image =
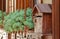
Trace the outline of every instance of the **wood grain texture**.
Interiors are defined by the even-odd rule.
[[[2,0],[0,0],[0,10],[2,10]]]
[[[0,0],[0,10],[5,11],[6,9],[6,0]]]
[[[60,21],[59,17],[60,9],[59,11],[60,7],[59,8],[60,4],[60,2],[59,4],[60,0],[53,0],[52,7],[52,29],[53,35],[53,39],[60,39],[59,35],[60,37],[60,31],[59,33],[60,29],[60,22],[58,21]]]
[[[24,0],[21,0],[21,9],[25,8],[24,7]]]
[[[43,14],[43,34],[51,34],[52,32],[52,14]]]
[[[6,0],[3,0],[3,11],[6,11]]]
[[[17,10],[24,9],[25,9],[29,7],[33,8],[34,4],[33,5],[34,1],[35,0],[16,0],[16,8]]]
[[[34,4],[34,0],[29,0],[29,7],[33,8]]]

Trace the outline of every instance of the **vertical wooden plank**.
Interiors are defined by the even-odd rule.
[[[0,0],[0,10],[5,11],[5,7],[6,3],[5,1],[7,0]]]
[[[26,0],[26,8],[29,7],[29,2],[28,1],[30,0]]]
[[[11,39],[11,33],[8,33],[8,39]]]
[[[46,13],[44,14],[43,15],[43,33],[46,34],[51,34],[52,32],[52,14],[50,13],[51,14],[47,13],[49,14]]]
[[[21,6],[21,0],[16,0],[16,9],[19,10],[20,10]]]
[[[55,0],[52,0],[52,33],[53,39],[55,39],[55,32],[54,34],[55,30],[55,23],[54,25],[55,19],[54,21],[55,17],[55,13],[54,15],[55,11]]]
[[[2,0],[0,0],[0,10],[2,10]]]
[[[21,0],[18,0],[18,10],[22,9],[21,8]]]
[[[53,0],[52,4],[53,2],[52,7],[52,29],[53,35],[53,39],[60,39],[59,35],[60,37],[59,27],[60,29],[59,25],[60,27],[59,23],[60,25],[59,20],[60,22],[59,16],[60,10],[59,12],[60,6],[59,8],[60,4],[59,2],[60,2],[59,0]]]
[[[34,6],[33,1],[34,0],[16,0],[16,8],[19,9],[23,9],[24,8],[25,9],[29,7],[33,8],[33,4]]]
[[[8,7],[10,6],[8,6],[9,4],[9,0],[6,0],[6,12],[8,15],[9,9]]]
[[[6,0],[3,0],[3,11],[6,11]]]
[[[29,5],[28,0],[24,0],[24,9],[25,9],[29,6],[28,3]]]
[[[18,0],[16,0],[16,9],[18,9]]]
[[[13,0],[13,11],[17,10],[15,8],[15,1],[17,0]]]
[[[24,0],[21,0],[21,9],[25,8],[24,7]]]
[[[34,4],[34,0],[29,0],[29,5],[27,5],[31,8],[33,8]]]
[[[10,12],[12,11],[12,0],[8,0],[8,6],[7,4],[8,8],[7,7],[9,13]]]
[[[23,1],[25,0],[16,0],[16,9],[18,9],[19,10],[24,8],[24,2],[27,0]]]
[[[2,12],[3,10],[3,0],[2,1]]]

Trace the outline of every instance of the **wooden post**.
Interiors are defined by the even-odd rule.
[[[60,31],[59,33],[60,27],[60,21],[59,23],[60,19],[59,14],[60,16],[59,12],[60,14],[59,8],[60,10],[60,2],[59,4],[60,0],[53,0],[52,3],[53,3],[52,6],[52,29],[53,35],[53,39],[60,39]]]
[[[11,39],[11,33],[8,33],[8,39]]]

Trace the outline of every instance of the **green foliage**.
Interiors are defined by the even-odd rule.
[[[3,12],[3,16],[6,16],[7,15],[6,12]]]
[[[26,12],[26,16],[32,16],[32,9],[31,8],[27,8]]]
[[[3,20],[6,15],[7,15],[6,12],[4,12],[0,10],[0,25],[3,25]]]
[[[34,23],[32,22],[25,21],[24,24],[25,25],[28,27],[29,27],[29,29],[35,28],[34,27]]]
[[[32,19],[32,16],[28,16],[30,17],[26,17],[26,21],[30,22],[34,21]]]
[[[2,22],[3,15],[1,10],[0,13],[0,25],[2,25],[3,21]]]
[[[4,16],[4,29],[9,33],[10,32],[22,30],[23,31],[24,30],[24,26],[30,27],[28,28],[31,29],[35,26],[34,25],[32,18],[32,9],[31,8],[27,8],[26,13],[26,18],[23,16],[25,16],[25,12],[24,9],[21,9],[19,12],[18,10],[14,12],[10,12],[9,14]]]
[[[2,18],[2,11],[0,11],[0,18]]]
[[[23,18],[25,13],[23,9],[21,9],[19,13],[21,17],[22,16],[23,16]]]
[[[4,28],[7,32],[19,31],[19,30],[22,30],[22,31],[24,30],[24,25],[23,25],[23,21],[25,21],[23,14],[24,15],[24,10],[21,10],[19,11],[18,10],[14,12],[10,12],[7,16],[5,16],[5,18],[4,18]],[[9,27],[7,28],[7,27]],[[22,13],[22,14],[21,13]],[[9,29],[8,29],[9,28]]]
[[[26,21],[24,23],[28,28],[29,26],[29,30],[30,29],[34,28],[34,24],[32,18],[32,9],[31,8],[27,8],[26,13]]]

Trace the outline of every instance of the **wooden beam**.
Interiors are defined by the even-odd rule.
[[[53,39],[59,39],[60,37],[59,36],[60,32],[59,34],[59,27],[60,29],[59,25],[60,27],[59,23],[60,25],[59,20],[60,22],[59,15],[60,11],[59,10],[60,7],[59,6],[60,4],[59,3],[60,1],[58,0],[53,0],[52,3],[53,1],[52,8],[52,29],[53,35]]]

